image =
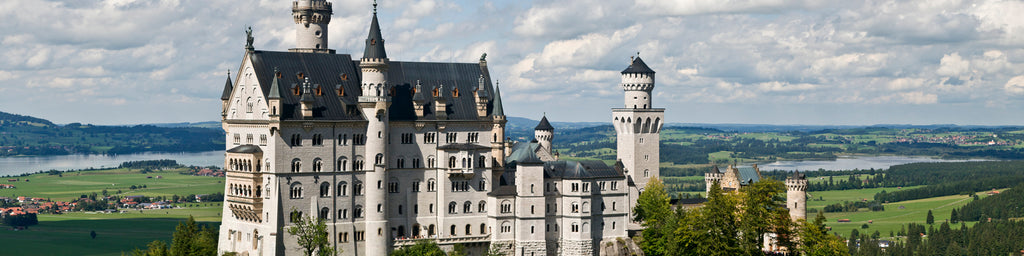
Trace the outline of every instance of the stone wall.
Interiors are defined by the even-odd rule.
[[[544,241],[523,241],[519,242],[516,242],[516,249],[519,250],[515,255],[538,256],[542,256],[546,255],[546,246]]]
[[[559,255],[570,256],[575,255],[584,256],[595,255],[592,240],[566,240],[564,239],[559,242],[561,246],[560,249]]]
[[[604,256],[643,256],[643,253],[631,238],[604,238],[599,244],[599,255]]]

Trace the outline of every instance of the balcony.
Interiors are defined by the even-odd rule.
[[[482,243],[490,241],[490,234],[485,235],[465,236],[448,237],[440,238],[435,237],[421,238],[398,238],[394,239],[394,247],[401,247],[414,245],[416,242],[426,240],[432,240],[439,245],[459,244],[470,243]]]

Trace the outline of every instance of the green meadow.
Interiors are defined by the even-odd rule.
[[[858,229],[860,234],[870,234],[877,231],[884,237],[889,237],[890,232],[895,233],[899,231],[901,227],[909,223],[925,224],[928,210],[932,210],[936,227],[948,219],[952,210],[963,206],[972,201],[973,197],[961,195],[937,197],[883,204],[886,210],[873,212],[863,208],[857,212],[844,212],[824,213],[827,220],[826,225],[832,228],[831,232],[845,236],[848,236],[853,229]],[[825,201],[808,201],[808,218],[812,220],[817,213],[810,213],[811,207],[820,210],[824,205],[864,199],[871,200],[874,194],[882,190],[894,191],[894,188],[875,188],[854,190],[810,192],[812,199],[817,200],[820,196]],[[987,196],[985,192],[976,193],[981,199]],[[849,219],[850,222],[839,223],[838,219]],[[960,224],[951,224],[953,228],[958,228]],[[863,224],[869,224],[867,229],[862,228]],[[967,222],[968,227],[975,223]]]
[[[105,189],[112,195],[116,194],[118,190],[122,191],[121,196],[138,195],[144,195],[149,197],[178,195],[185,196],[191,194],[207,194],[219,192],[223,192],[223,178],[185,175],[179,174],[183,169],[156,171],[144,174],[138,169],[122,169],[67,172],[60,175],[36,174],[24,177],[8,178],[21,180],[16,182],[3,181],[2,183],[16,185],[17,189],[0,189],[0,196],[16,197],[21,196],[47,198],[54,201],[69,201],[94,192],[99,193]],[[146,188],[131,190],[132,185],[137,187],[146,186]]]
[[[71,212],[57,215],[49,214],[38,214],[39,224],[25,230],[15,231],[5,226],[0,227],[0,246],[2,255],[119,255],[130,252],[135,248],[142,248],[154,240],[163,240],[169,244],[176,225],[192,216],[200,223],[218,227],[221,218],[222,204],[217,202],[175,204],[179,209],[123,210],[118,213],[84,212]],[[24,196],[48,198],[55,201],[68,201],[94,192],[98,194],[105,188],[112,195],[121,190],[120,196],[143,195],[148,197],[215,193],[223,191],[223,178],[194,176],[179,174],[183,169],[159,171],[144,174],[136,169],[114,169],[110,170],[69,172],[58,175],[36,174],[20,178],[20,182],[4,182],[16,185],[16,189],[0,189],[0,196]],[[132,185],[139,187],[145,184],[146,188],[131,190]],[[90,237],[91,230],[98,234],[95,239]]]

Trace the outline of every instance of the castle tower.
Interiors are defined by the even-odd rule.
[[[365,186],[365,231],[366,251],[375,253],[386,254],[390,247],[389,230],[386,217],[387,210],[386,195],[383,184],[387,183],[385,173],[388,156],[386,149],[389,124],[388,109],[391,103],[388,92],[390,88],[387,79],[389,61],[386,54],[376,13],[376,2],[365,48],[365,52],[359,64],[362,75],[361,87],[362,95],[358,97],[359,105],[364,118],[368,121],[366,134],[365,149],[365,156],[373,161],[373,165],[366,169]]]
[[[725,174],[721,172],[717,166],[713,166],[711,170],[709,172],[705,173],[706,193],[709,193],[714,183],[718,181],[721,186],[721,181]]]
[[[535,128],[535,138],[538,142],[541,147],[547,149],[548,152],[552,152],[551,148],[553,137],[553,133],[554,129],[544,115],[539,123]]]
[[[627,172],[627,176],[634,181],[639,190],[645,187],[650,178],[659,176],[659,155],[660,131],[664,121],[664,108],[651,108],[651,93],[654,87],[655,72],[646,65],[639,57],[635,57],[627,68],[621,72],[621,83],[625,96],[625,108],[612,108],[613,122],[617,135],[617,156],[622,162]]]
[[[799,171],[795,171],[791,176],[786,179],[785,183],[787,187],[787,208],[789,208],[789,212],[792,220],[795,221],[799,219],[806,219],[806,191],[808,183],[804,174],[799,173]]]
[[[333,12],[331,3],[324,0],[299,0],[293,2],[293,18],[296,25],[296,48],[290,49],[291,52],[333,53],[333,50],[328,49],[328,26]]]

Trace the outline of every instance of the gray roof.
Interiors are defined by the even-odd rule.
[[[273,75],[274,76],[269,92],[268,99],[279,99],[281,98],[281,94],[280,90],[279,81],[276,75],[276,69]]]
[[[546,116],[544,116],[539,123],[535,128],[535,130],[542,130],[549,131],[553,131],[554,129],[551,125],[546,118]]]
[[[544,163],[536,154],[537,149],[540,145],[536,141],[528,143],[517,143],[511,148],[512,153],[506,158],[506,162],[508,166],[515,166],[519,164],[542,164]]]
[[[794,171],[792,175],[789,177],[792,179],[806,179],[806,175],[802,173],[801,173],[797,170],[798,171]]]
[[[546,178],[579,179],[606,178],[620,178],[624,177],[622,170],[606,165],[603,161],[595,160],[568,161],[560,160],[556,161],[546,162],[544,166]]]
[[[439,97],[446,100],[447,120],[479,120],[473,90],[478,84],[479,75],[483,75],[487,84],[483,90],[492,90],[487,69],[478,63],[396,62],[389,62],[388,75],[387,79],[395,89],[389,116],[391,121],[435,120],[434,107],[435,101],[432,93],[433,89],[443,84],[444,90]],[[283,74],[279,81],[283,85],[292,85],[298,86],[303,82],[298,77],[299,73],[309,78],[311,84],[320,85],[323,93],[313,97],[313,117],[304,120],[364,120],[357,108],[357,98],[361,91],[360,86],[361,74],[358,67],[358,61],[354,61],[349,54],[332,54],[266,51],[253,51],[250,56],[255,73],[265,95],[269,95],[276,68]],[[281,120],[303,120],[299,104],[300,96],[285,88],[280,88],[281,105],[280,116]],[[421,82],[422,97],[425,103],[426,115],[418,118],[413,110],[411,89],[417,81]],[[492,99],[488,107],[488,116],[494,112]],[[458,89],[460,96],[454,98],[453,89]],[[339,86],[344,93],[343,97],[338,95]]]
[[[741,185],[748,185],[752,183],[760,180],[760,176],[757,171],[754,167],[736,167],[739,173],[739,177]]]
[[[504,116],[503,107],[501,101],[500,89],[498,84],[496,84],[495,87],[495,97],[492,101],[493,105],[492,110],[492,114],[495,116]]]
[[[438,147],[438,149],[443,150],[458,150],[462,151],[467,150],[475,151],[484,150],[489,150],[492,148],[472,143],[454,143],[450,144],[443,145]]]
[[[633,59],[629,67],[622,71],[621,74],[631,73],[652,74],[656,73],[645,64],[639,56]]]
[[[230,99],[233,87],[230,77],[230,74],[229,74],[226,81],[225,86],[224,86],[221,99],[224,100],[228,100]]]
[[[262,151],[258,146],[250,144],[245,144],[247,145],[241,145],[230,149],[225,152],[232,153],[261,153]]]
[[[363,58],[387,58],[387,56],[384,45],[384,40],[382,36],[377,16],[375,10],[372,20],[368,36],[366,40],[366,45],[364,53]]]

